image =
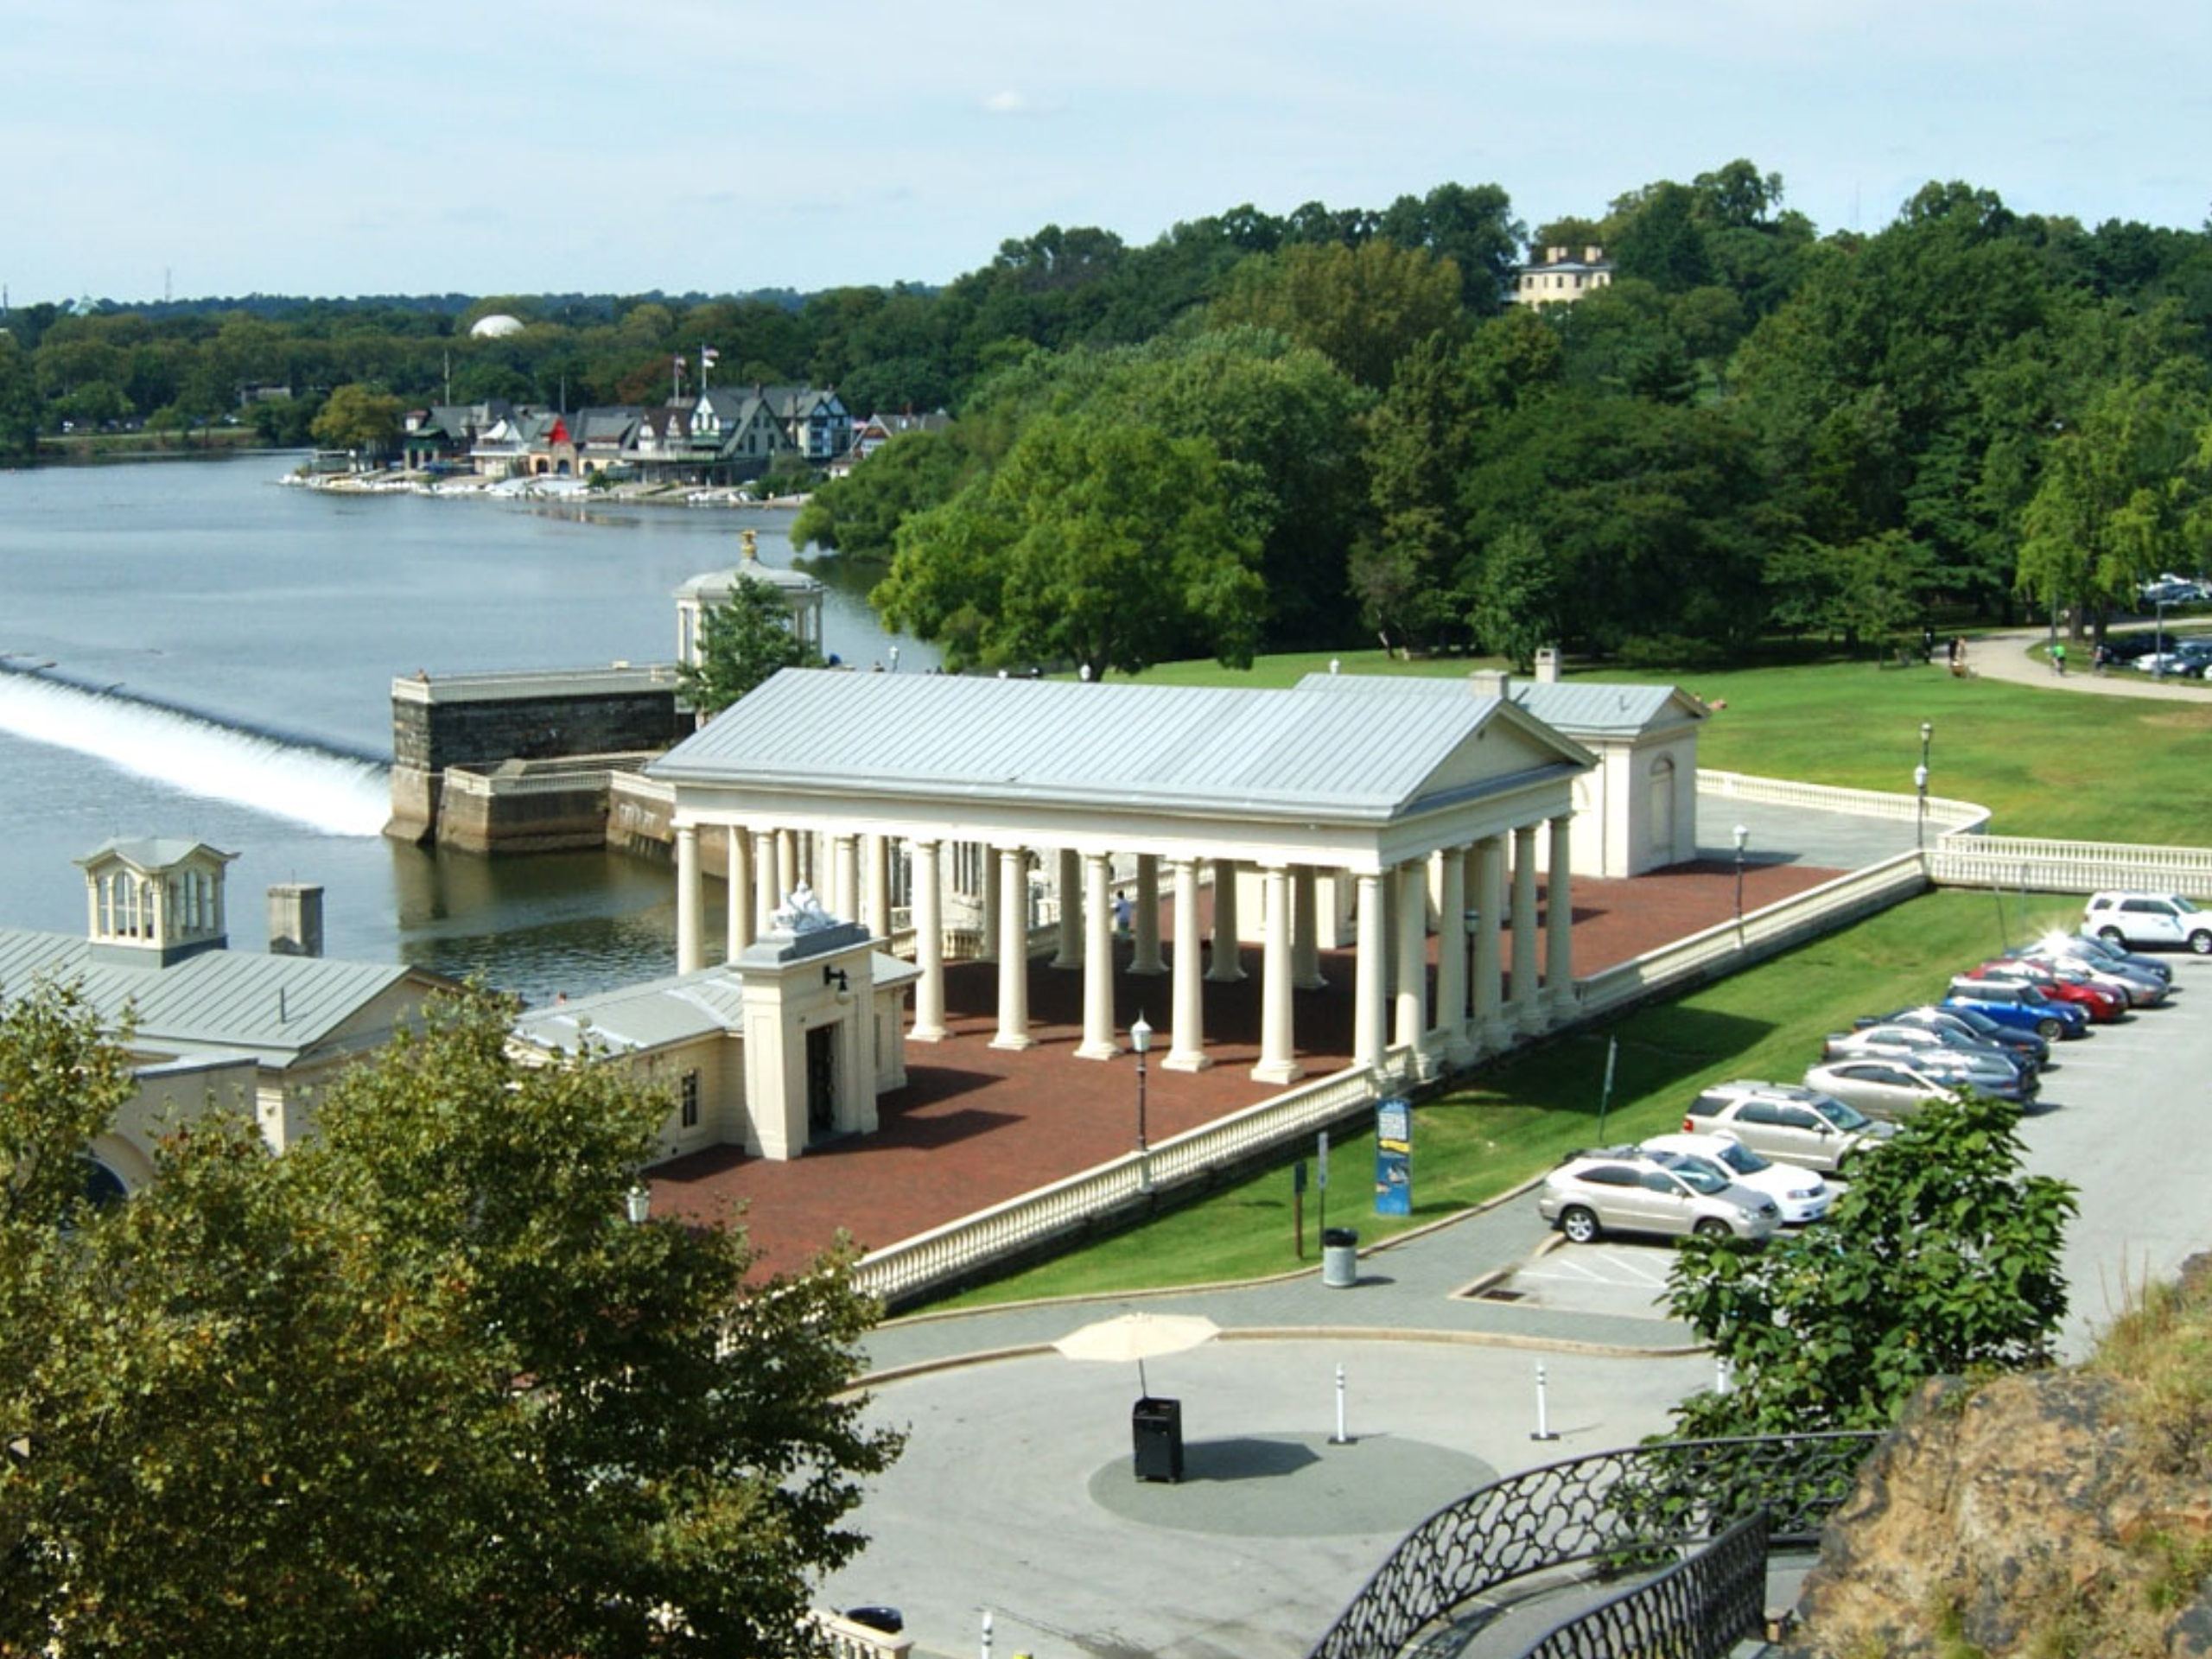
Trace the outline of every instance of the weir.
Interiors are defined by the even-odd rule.
[[[80,686],[47,675],[18,670],[0,670],[0,730],[32,741],[68,750],[194,796],[232,802],[333,835],[374,836],[388,817],[390,792],[387,768],[375,761],[295,740],[256,732],[150,701]]]

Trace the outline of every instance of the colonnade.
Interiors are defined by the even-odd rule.
[[[1549,817],[1549,903],[1537,904],[1537,823],[1351,873],[1356,928],[1353,1064],[1376,1067],[1390,1046],[1410,1048],[1421,1074],[1459,1066],[1551,1026],[1573,1005],[1570,816]],[[1136,857],[1127,974],[1170,978],[1168,1049],[1160,1064],[1173,1071],[1206,1068],[1203,986],[1247,978],[1238,917],[1237,860],[1143,853]],[[727,825],[728,955],[734,962],[793,885],[808,879],[832,914],[857,918],[878,938],[891,933],[894,840],[882,835],[823,834]],[[1315,866],[1255,860],[1260,893],[1261,1034],[1254,1078],[1279,1085],[1297,1079],[1294,991],[1322,988]],[[1083,1028],[1076,1058],[1103,1060],[1119,1054],[1114,995],[1117,948],[1111,854],[1093,849],[1053,848],[1061,907],[1051,966],[1084,975]],[[1016,1051],[1033,1046],[1028,1006],[1030,846],[994,839],[983,907],[983,956],[998,965],[995,1047]],[[943,894],[949,839],[908,838],[918,984],[909,1041],[934,1042],[946,1036]],[[698,825],[677,824],[679,973],[704,966]],[[1173,948],[1163,953],[1160,925],[1163,880],[1172,891]],[[1203,924],[1198,898],[1211,865],[1211,925]],[[1433,988],[1427,961],[1432,915],[1438,940]],[[1508,914],[1514,925],[1510,963],[1503,954]]]

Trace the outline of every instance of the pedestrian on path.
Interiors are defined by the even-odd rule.
[[[2050,648],[2049,652],[2053,671],[2062,678],[2065,674],[2066,646],[2063,641],[2054,641]]]

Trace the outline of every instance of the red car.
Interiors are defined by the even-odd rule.
[[[2034,984],[2047,997],[2079,1005],[2094,1022],[2108,1023],[2119,1019],[2127,1006],[2124,999],[2101,987],[2062,976],[2045,964],[2015,957],[1990,961],[1972,970],[1967,977],[1996,979]]]

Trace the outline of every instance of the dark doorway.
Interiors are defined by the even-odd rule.
[[[836,1086],[835,1056],[836,1026],[822,1026],[808,1030],[806,1060],[808,1124],[810,1141],[834,1132]]]

